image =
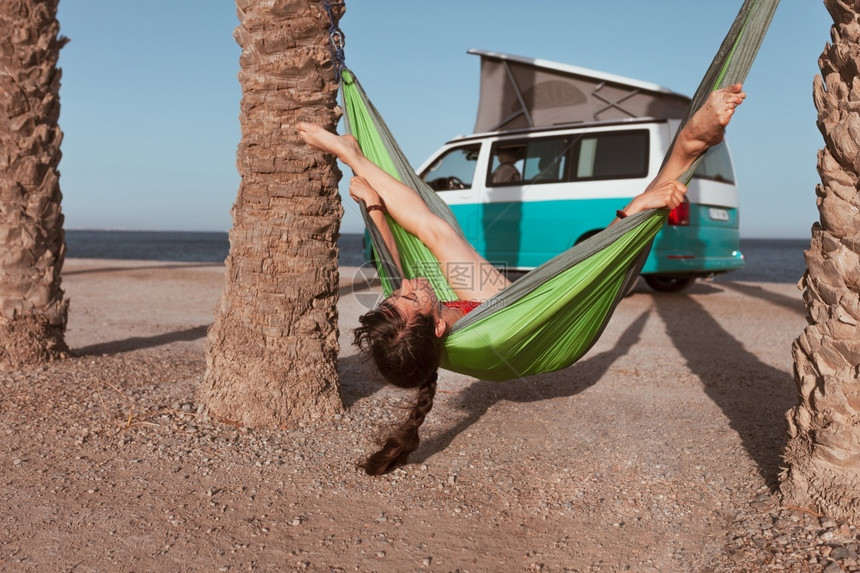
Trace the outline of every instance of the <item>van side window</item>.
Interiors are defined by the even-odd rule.
[[[436,160],[421,176],[428,185],[437,192],[444,191],[466,189],[471,189],[480,148],[480,144],[467,145],[449,150]]]
[[[573,136],[539,138],[513,142],[503,141],[495,143],[492,147],[490,168],[486,184],[491,187],[495,186],[549,183],[564,181],[569,156],[575,141]]]
[[[732,164],[727,147],[724,142],[713,147],[707,151],[693,176],[705,179],[728,183],[734,183],[735,181]]]
[[[649,137],[646,130],[584,134],[580,141],[578,155],[575,160],[573,180],[591,180],[637,178],[646,177],[648,172]]]
[[[563,181],[571,150],[574,145],[575,141],[571,136],[565,137],[541,138],[529,143],[529,152],[525,161],[525,178],[532,183],[550,183]]]
[[[648,175],[649,135],[648,130],[626,130],[622,131],[573,134],[516,141],[501,141],[494,144],[491,153],[492,159],[487,180],[487,186],[524,185],[591,180],[642,178]]]
[[[491,185],[517,184],[522,182],[523,166],[527,148],[525,144],[521,143],[511,144],[506,143],[494,145],[492,152],[491,171],[489,181]]]

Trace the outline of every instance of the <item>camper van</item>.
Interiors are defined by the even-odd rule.
[[[445,144],[418,169],[419,176],[449,205],[471,244],[489,261],[508,270],[530,270],[604,228],[614,219],[616,210],[621,209],[654,178],[688,107],[691,99],[657,85],[567,65],[499,53],[470,50],[481,57],[481,95],[474,134],[458,137]],[[667,224],[656,237],[641,275],[654,290],[674,292],[687,288],[695,279],[741,268],[744,261],[739,248],[738,195],[729,149],[724,142],[708,151],[688,186],[687,200],[669,214]]]

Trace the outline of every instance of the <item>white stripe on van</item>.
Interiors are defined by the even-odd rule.
[[[531,185],[497,187],[480,190],[462,190],[439,192],[440,197],[450,205],[463,205],[491,203],[559,201],[565,200],[614,199],[629,199],[642,192],[648,182],[644,179],[635,179],[628,181],[596,181],[569,183],[546,183]],[[736,186],[702,179],[694,179],[689,186],[687,195],[691,203],[710,205],[729,208],[738,208],[738,200]]]

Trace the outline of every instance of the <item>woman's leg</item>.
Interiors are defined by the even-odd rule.
[[[341,161],[350,167],[356,175],[364,178],[383,200],[388,212],[405,230],[423,239],[421,232],[431,218],[435,216],[416,192],[384,171],[364,156],[356,140],[351,136],[341,136],[332,133],[315,124],[299,123],[296,127],[301,138],[311,146],[334,155]]]
[[[393,177],[366,158],[361,151],[356,140],[351,136],[338,136],[314,124],[300,123],[297,127],[299,135],[309,145],[334,155],[369,183],[384,201],[389,214],[404,229],[419,238],[430,250],[439,262],[442,272],[457,295],[462,298],[481,300],[493,295],[510,282],[481,256],[444,220],[433,213],[416,192]]]
[[[671,180],[677,180],[690,166],[699,157],[709,149],[723,140],[724,132],[732,117],[735,110],[743,101],[746,96],[740,83],[711,92],[706,102],[689,120],[677,137],[669,159],[646,190],[651,189]]]
[[[687,189],[685,185],[677,180],[695,161],[709,149],[722,141],[725,129],[730,121],[735,109],[746,98],[739,83],[710,93],[706,102],[691,118],[679,133],[668,159],[657,175],[641,194],[634,197],[624,210],[627,215],[646,210],[664,208],[673,209],[682,203]]]

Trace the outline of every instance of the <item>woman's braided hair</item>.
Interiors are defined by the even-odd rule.
[[[393,430],[380,449],[366,460],[362,466],[369,475],[381,475],[404,463],[420,443],[418,430],[432,407],[436,388],[437,373],[442,351],[442,341],[435,333],[435,321],[434,316],[416,313],[407,321],[390,299],[386,299],[375,309],[360,317],[361,326],[354,331],[354,341],[357,346],[372,357],[381,374],[391,383],[401,388],[418,388],[418,395],[406,420]]]

